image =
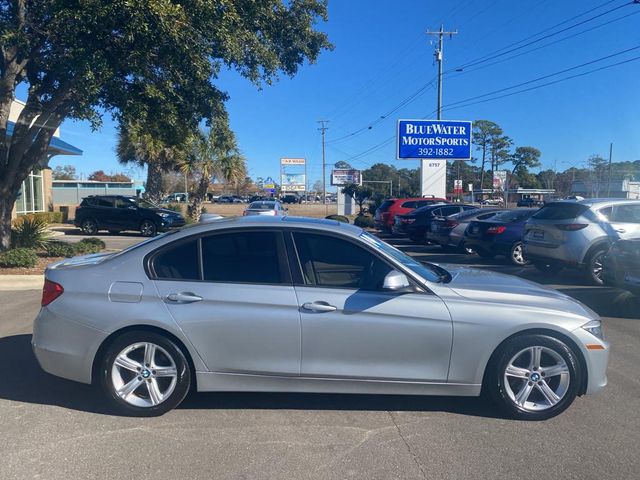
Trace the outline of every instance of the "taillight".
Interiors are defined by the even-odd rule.
[[[493,227],[489,227],[486,231],[486,234],[493,235],[495,235],[503,233],[506,229],[506,227],[504,226],[491,226]]]
[[[42,293],[41,306],[44,307],[48,305],[64,293],[64,288],[59,284],[55,282],[45,279]]]
[[[585,228],[589,225],[587,224],[580,224],[575,223],[571,224],[557,224],[556,227],[561,230],[566,231],[577,231]]]

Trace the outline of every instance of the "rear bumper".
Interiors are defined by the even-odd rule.
[[[542,261],[552,261],[555,263],[561,263],[567,266],[579,266],[581,263],[581,259],[577,257],[582,249],[568,249],[566,246],[554,245],[540,243],[525,239],[523,243],[524,247],[524,253],[527,258],[532,260],[535,259]]]
[[[39,364],[44,371],[56,376],[83,383],[91,383],[93,361],[100,344],[107,337],[106,333],[53,313],[45,307],[41,309],[34,322],[33,328],[32,347]]]

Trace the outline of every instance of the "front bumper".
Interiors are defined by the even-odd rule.
[[[35,355],[42,369],[50,374],[82,383],[91,383],[92,370],[94,357],[100,345],[108,335],[106,333],[88,326],[53,313],[45,307],[41,309],[34,322],[33,328],[32,347]]]
[[[607,384],[607,380],[606,371],[608,366],[610,351],[610,346],[608,342],[598,339],[582,328],[579,328],[572,332],[579,339],[579,346],[582,352],[587,368],[587,385],[584,394],[594,394],[602,390]]]

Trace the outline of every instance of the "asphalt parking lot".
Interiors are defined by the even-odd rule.
[[[617,289],[583,286],[577,272],[562,272],[550,278],[530,267],[505,266],[500,260],[485,260],[478,257],[442,253],[441,249],[396,241],[397,245],[420,260],[464,264],[518,275],[551,286],[579,299],[603,316],[605,333],[612,345],[608,387],[599,395],[579,398],[566,413],[545,422],[520,422],[501,419],[491,405],[477,398],[286,394],[194,394],[179,408],[157,419],[126,418],[113,415],[93,388],[59,379],[41,372],[30,349],[31,323],[39,308],[39,291],[0,292],[0,434],[0,479],[42,478],[47,479],[146,479],[347,479],[499,479],[503,478],[638,479],[640,464],[640,309],[637,300]],[[139,236],[111,238],[108,247],[113,248],[140,240]]]

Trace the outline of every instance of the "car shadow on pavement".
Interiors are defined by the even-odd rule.
[[[235,409],[280,410],[286,409],[299,410],[409,411],[424,412],[437,411],[492,418],[501,418],[498,412],[490,402],[478,397],[445,397],[380,395],[272,393],[217,392],[213,393],[191,393],[179,408],[184,409]],[[57,406],[80,411],[109,415],[118,415],[102,397],[99,389],[91,386],[58,378],[43,371],[38,364],[31,347],[31,334],[0,337],[0,399],[26,403]]]
[[[4,337],[0,337],[0,399],[37,404],[58,406],[92,413],[109,414],[113,413],[106,402],[102,399],[98,390],[90,386],[58,378],[43,371],[38,364],[31,347],[31,334],[23,334]]]

